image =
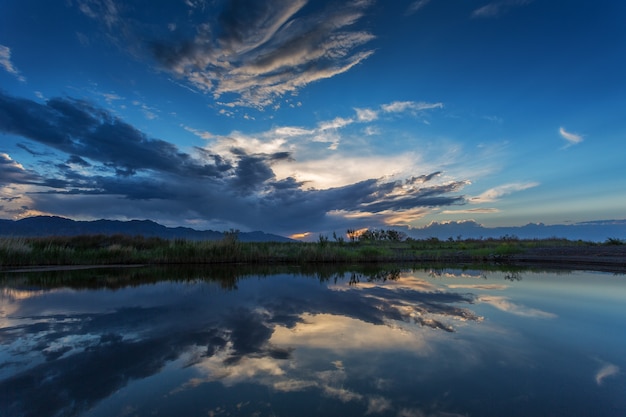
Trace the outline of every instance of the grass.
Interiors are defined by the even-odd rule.
[[[594,243],[561,239],[523,240],[508,236],[498,239],[441,240],[434,238],[421,240],[334,242],[323,238],[318,242],[241,242],[229,235],[218,241],[194,241],[179,239],[172,240],[150,237],[119,235],[83,235],[85,236],[34,238],[0,238],[0,268],[13,267],[61,265],[107,265],[150,264],[157,265],[168,264],[270,264],[283,263],[288,264],[418,262],[444,262],[449,261],[472,262],[496,262],[505,260],[509,256],[532,248],[595,245]],[[604,245],[615,245],[618,239],[609,239]]]

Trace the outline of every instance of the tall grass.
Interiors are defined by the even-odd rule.
[[[434,238],[423,240],[346,242],[333,242],[323,238],[318,242],[239,242],[234,234],[225,234],[224,239],[217,241],[193,241],[181,239],[170,240],[152,237],[120,235],[90,235],[67,237],[27,238],[0,238],[0,267],[20,266],[73,265],[154,264],[284,263],[302,264],[315,263],[351,263],[449,261],[471,262],[501,260],[511,255],[536,247],[573,246],[592,243],[562,239],[524,240],[510,238],[494,239],[441,240]]]

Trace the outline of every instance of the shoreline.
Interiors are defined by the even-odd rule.
[[[316,262],[305,262],[306,265],[344,265],[348,264],[361,265],[390,263],[407,264],[447,264],[466,267],[489,265],[495,267],[516,267],[534,269],[541,268],[563,270],[582,270],[626,274],[626,245],[606,246],[586,246],[541,247],[526,249],[518,253],[503,255],[490,255],[480,259],[463,250],[435,255],[424,253],[408,258],[386,260],[333,262],[320,261]],[[165,262],[119,263],[77,264],[15,265],[8,265],[0,268],[0,273],[44,272],[112,268],[135,268],[145,266],[163,266],[174,265],[181,266],[216,265],[225,266],[229,265],[264,266],[293,264],[288,258],[280,261],[242,262],[181,262],[169,263]],[[294,264],[300,264],[297,260]]]

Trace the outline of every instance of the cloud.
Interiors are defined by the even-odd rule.
[[[313,402],[332,399],[343,402],[356,402],[367,414],[388,413],[405,402],[401,397],[392,397],[397,404],[383,397],[395,388],[381,380],[366,380],[359,365],[381,352],[391,352],[427,362],[450,353],[468,351],[463,343],[447,343],[445,354],[434,344],[450,341],[441,337],[438,330],[446,330],[443,320],[480,320],[470,309],[474,300],[472,295],[439,290],[430,283],[409,274],[392,281],[383,281],[381,271],[361,278],[366,285],[357,287],[347,285],[351,273],[339,274],[335,285],[330,287],[310,279],[290,280],[292,285],[247,285],[240,274],[231,280],[222,273],[203,275],[196,291],[190,291],[189,279],[197,280],[199,270],[184,271],[178,283],[167,280],[167,272],[139,271],[139,278],[149,278],[151,286],[127,286],[110,280],[104,286],[118,291],[91,291],[77,296],[66,290],[4,291],[8,312],[3,337],[5,378],[0,381],[0,391],[20,386],[13,396],[0,398],[0,405],[12,415],[78,415],[136,382],[171,371],[182,372],[184,382],[172,380],[160,388],[158,397],[194,389],[206,383],[227,387],[242,384],[266,387],[283,395],[298,392],[311,397]],[[241,283],[236,297],[213,292],[211,302],[207,303],[206,285],[232,285]],[[383,362],[372,360],[371,374],[389,378],[397,370],[384,368]],[[409,369],[396,380],[416,379]],[[423,325],[430,325],[434,330],[423,331]]]
[[[539,184],[535,182],[528,183],[517,183],[507,184],[500,186],[492,188],[475,197],[470,198],[469,201],[471,203],[482,203],[493,202],[506,195],[510,194],[514,192],[521,191],[538,186]]]
[[[42,180],[40,177],[25,170],[23,166],[15,161],[6,153],[0,153],[0,185],[5,185],[17,183],[22,184],[33,184],[38,183]]]
[[[0,67],[4,68],[4,70],[13,75],[20,81],[25,82],[26,80],[20,73],[11,60],[11,49],[8,47],[0,44]]]
[[[609,363],[603,363],[602,365],[595,375],[594,379],[599,386],[602,385],[605,379],[618,374],[620,371],[619,367],[613,364]]]
[[[357,120],[360,122],[370,122],[376,120],[378,117],[378,112],[370,109],[355,109],[355,110],[357,114]]]
[[[579,134],[569,132],[564,129],[566,128],[560,127],[559,129],[559,133],[563,139],[565,139],[568,143],[567,147],[572,145],[577,144],[583,141],[583,136]]]
[[[500,212],[500,210],[495,208],[475,208],[474,209],[470,209],[448,210],[444,210],[443,209],[442,214],[487,214],[496,213]]]
[[[524,317],[543,318],[553,318],[557,316],[555,314],[517,304],[510,301],[505,297],[499,296],[484,295],[477,298],[478,301],[491,305],[498,309],[512,314]]]
[[[150,31],[141,23],[150,18],[137,11],[132,16],[126,16],[113,0],[87,0],[80,2],[80,10],[91,18],[101,20],[118,44],[130,49],[135,55],[153,60],[160,69],[186,81],[192,87],[217,99],[224,105],[263,108],[275,104],[278,99],[286,94],[294,94],[309,84],[344,73],[373,54],[374,50],[363,47],[375,38],[369,31],[359,29],[357,24],[363,19],[372,2],[368,0],[358,0],[333,4],[321,10],[308,7],[308,0],[274,0],[266,1],[246,0],[208,3],[188,2],[189,8],[179,9],[180,19],[192,23],[188,30],[171,30],[171,26],[165,24],[160,32]]]
[[[119,10],[114,0],[76,0],[80,11],[91,18],[102,21],[109,29],[115,28],[120,22],[121,17],[120,16]]]
[[[212,160],[200,160],[178,150],[176,146],[162,140],[149,138],[143,133],[104,110],[82,100],[59,98],[50,99],[43,105],[30,100],[11,97],[0,93],[0,131],[17,135],[33,140],[63,152],[99,162],[116,171],[118,175],[130,175],[140,170],[150,170],[167,172],[184,176],[205,177],[219,177],[223,171],[231,167],[214,155]]]
[[[435,103],[408,101],[398,101],[381,105],[379,110],[375,110],[368,108],[355,108],[356,116],[356,121],[363,123],[371,122],[377,120],[380,116],[381,112],[385,114],[404,113],[408,113],[414,116],[416,116],[427,110],[440,109],[444,107],[443,103],[439,102]]]
[[[414,171],[419,158],[414,155],[380,157],[328,155],[332,148],[316,154],[310,151],[322,134],[332,132],[330,138],[339,137],[338,132],[356,121],[352,118],[335,118],[312,129],[297,127],[278,127],[254,137],[237,133],[219,137],[184,125],[187,131],[207,140],[207,145],[183,151],[173,144],[147,135],[109,112],[86,101],[69,98],[53,98],[41,103],[0,93],[0,132],[20,136],[45,147],[45,152],[38,151],[39,165],[22,166],[6,154],[2,159],[3,179],[7,185],[32,188],[20,189],[20,195],[28,194],[28,204],[22,204],[23,213],[41,212],[77,218],[150,218],[161,221],[203,221],[206,227],[237,228],[244,230],[264,230],[290,234],[299,232],[350,227],[360,228],[404,224],[423,216],[432,208],[466,203],[459,193],[468,181],[443,179],[439,170],[428,174],[405,176]],[[21,148],[33,155],[31,146]],[[422,170],[427,164],[419,163]]]
[[[415,13],[427,5],[432,0],[416,0],[411,3],[407,9],[405,13],[406,16],[411,15]]]
[[[469,289],[490,290],[504,290],[508,288],[508,285],[496,284],[451,284],[447,287],[453,289],[464,288]]]
[[[507,12],[511,9],[517,7],[524,6],[532,2],[532,0],[504,0],[492,2],[473,11],[471,17],[474,18],[493,18],[498,17]]]
[[[332,129],[339,129],[349,125],[353,123],[353,119],[338,117],[330,121],[322,122],[318,126],[319,131],[324,131]]]
[[[381,106],[382,111],[389,113],[396,113],[407,112],[407,111],[415,113],[420,112],[426,110],[438,108],[443,108],[443,103],[414,102],[412,101],[397,101],[392,103]]]

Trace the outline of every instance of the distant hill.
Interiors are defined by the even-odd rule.
[[[38,237],[51,236],[69,236],[102,234],[106,235],[121,234],[134,236],[139,235],[146,237],[158,237],[168,239],[174,239],[178,238],[192,240],[220,240],[223,236],[223,232],[209,230],[203,231],[182,227],[170,228],[149,220],[117,221],[113,220],[77,221],[61,217],[51,216],[37,216],[21,219],[16,221],[0,219],[0,236]],[[253,232],[240,232],[238,236],[240,241],[249,242],[264,242],[268,241],[279,242],[287,242],[292,240],[282,236],[264,233],[258,230]]]
[[[601,242],[611,238],[626,239],[626,220],[603,220],[562,225],[546,225],[541,223],[515,227],[486,227],[474,221],[468,221],[441,223],[432,223],[426,227],[412,229],[407,233],[411,238],[424,239],[431,237],[442,239],[462,237],[460,239],[477,238],[497,238],[505,236],[515,236],[521,239],[542,239],[555,237],[568,239]]]

